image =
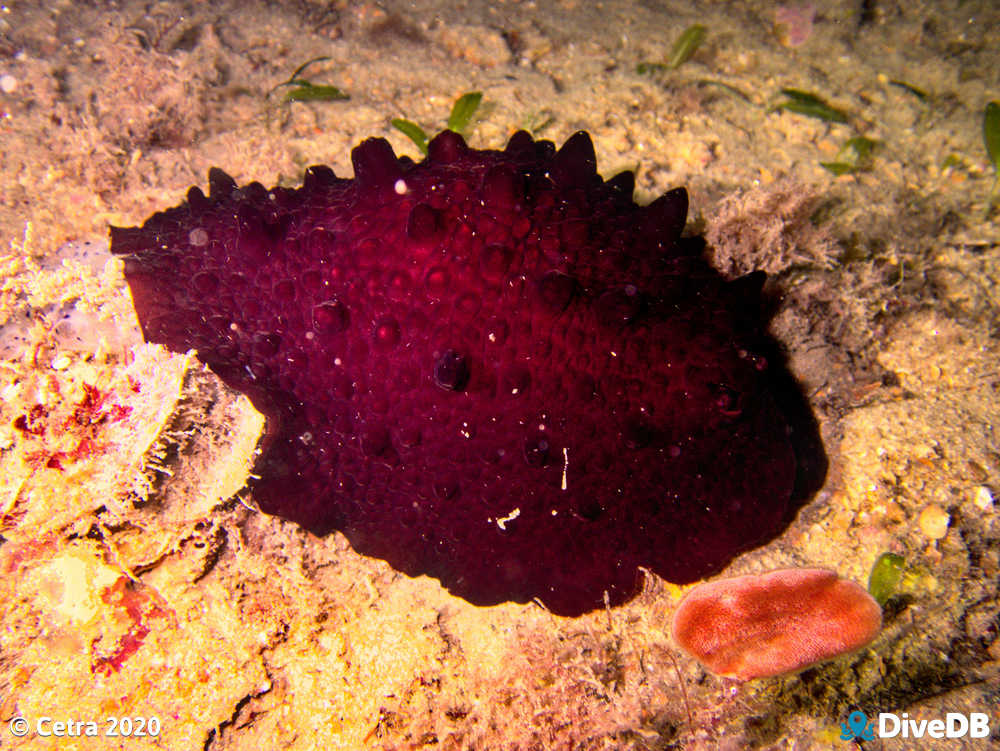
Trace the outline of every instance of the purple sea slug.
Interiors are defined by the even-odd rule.
[[[309,167],[301,189],[237,184],[219,168],[209,171],[209,196],[193,186],[180,206],[153,215],[140,228],[111,228],[111,251],[121,257],[144,337],[176,351],[197,350],[198,357],[267,417],[267,430],[248,486],[260,508],[321,535],[339,529],[358,552],[384,559],[402,573],[437,577],[451,592],[479,605],[538,599],[554,613],[574,615],[631,598],[641,585],[641,566],[675,582],[689,582],[720,568],[737,553],[779,533],[825,472],[825,459],[808,409],[763,330],[760,298],[762,271],[728,282],[703,261],[701,238],[682,237],[688,202],[684,189],[671,190],[645,208],[634,204],[632,172],[601,180],[590,137],[580,131],[560,147],[518,131],[503,151],[470,149],[459,135],[446,130],[431,141],[425,161],[397,158],[385,139],[367,139],[352,151],[355,178],[342,180],[327,167]]]

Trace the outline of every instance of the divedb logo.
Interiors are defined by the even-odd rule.
[[[944,719],[918,720],[910,718],[908,714],[880,713],[876,721],[870,721],[862,711],[854,711],[848,717],[846,722],[841,724],[841,740],[873,740],[876,736],[882,738],[910,738],[914,739],[929,738],[935,739],[950,738],[986,738],[990,735],[989,716],[985,713],[947,713]]]

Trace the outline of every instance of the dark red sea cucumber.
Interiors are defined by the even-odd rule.
[[[688,582],[720,568],[737,553],[778,533],[824,474],[825,460],[811,418],[764,330],[760,301],[763,272],[727,282],[703,260],[701,239],[683,237],[688,195],[679,188],[640,208],[632,199],[634,177],[629,171],[602,181],[588,134],[576,133],[560,148],[519,131],[502,151],[470,149],[459,135],[446,131],[434,138],[422,163],[396,157],[386,140],[369,138],[352,151],[355,179],[339,179],[328,167],[310,167],[300,189],[237,184],[218,168],[209,173],[209,197],[192,187],[182,205],[154,215],[140,228],[111,228],[111,252],[121,255],[144,337],[178,352],[192,348],[229,385],[247,394],[268,420],[264,446],[249,485],[260,507],[318,534],[341,530],[358,552],[382,558],[405,574],[435,576],[453,593],[481,605],[538,598],[552,611],[570,615],[629,599],[641,584],[640,566],[676,582]]]

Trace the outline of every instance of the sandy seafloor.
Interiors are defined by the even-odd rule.
[[[990,748],[1000,737],[997,494],[1000,490],[998,329],[1000,216],[986,204],[995,176],[982,139],[983,109],[1000,95],[1000,7],[993,2],[816,2],[812,31],[776,25],[776,5],[760,2],[299,2],[284,3],[9,2],[0,9],[0,419],[0,569],[0,748],[328,749],[840,749],[839,725],[852,710],[895,712],[930,720],[950,711],[989,713],[993,738],[953,740],[876,739],[863,748]],[[497,148],[522,126],[560,143],[579,128],[591,132],[603,176],[638,165],[637,200],[647,202],[673,186],[686,185],[692,197],[688,231],[708,234],[715,262],[727,275],[763,267],[781,303],[771,325],[820,422],[831,467],[824,487],[780,538],[733,561],[723,575],[820,565],[864,584],[878,555],[895,551],[906,560],[906,580],[886,605],[883,632],[869,647],[796,675],[741,683],[713,676],[671,644],[669,620],[683,589],[649,576],[643,594],[624,606],[576,618],[556,618],[535,604],[476,608],[427,578],[411,579],[354,552],[339,534],[319,539],[232,498],[246,480],[262,418],[191,358],[142,344],[119,263],[105,255],[107,225],[137,225],[155,210],[174,205],[216,165],[243,182],[297,184],[306,165],[323,162],[350,176],[349,149],[366,136],[387,136],[399,153],[419,154],[388,120],[404,115],[434,133],[459,95],[475,89],[485,97],[470,145]],[[10,720],[97,720],[103,736],[107,717],[159,718],[157,737],[14,737]],[[301,63],[326,55],[306,76],[348,91],[349,101],[280,104],[266,95]],[[815,92],[850,115],[844,125],[771,109],[783,86]],[[704,45],[679,69],[639,76],[637,63],[663,61],[680,32],[695,22],[709,30]],[[855,135],[878,142],[868,168],[836,178],[821,166]]]

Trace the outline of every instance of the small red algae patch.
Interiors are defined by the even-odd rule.
[[[684,597],[673,618],[672,629],[676,643],[714,673],[743,680],[773,676],[796,671],[818,662],[861,648],[872,641],[881,630],[881,607],[858,583],[838,578],[835,572],[822,569],[786,569],[767,573],[719,580],[698,585]]]
[[[173,614],[159,602],[157,597],[148,590],[135,588],[127,577],[122,576],[101,594],[101,601],[106,604],[116,606],[124,610],[128,620],[129,627],[126,633],[117,639],[112,650],[107,654],[97,654],[98,643],[102,638],[95,639],[93,646],[95,654],[91,667],[93,674],[110,675],[121,670],[125,662],[140,649],[151,630],[148,620],[154,618],[170,618]]]

